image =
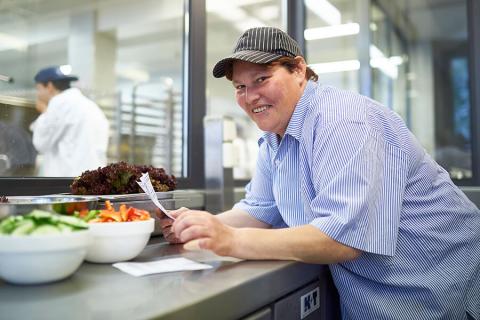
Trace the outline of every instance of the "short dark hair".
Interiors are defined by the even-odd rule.
[[[41,82],[43,86],[47,86],[48,82],[51,82],[54,87],[58,90],[60,91],[64,91],[70,88],[71,88],[71,80],[69,79],[64,79],[60,80],[56,80],[45,82]]]
[[[298,62],[292,57],[285,56],[278,59],[268,63],[262,65],[269,67],[276,65],[280,65],[286,68],[289,72],[293,73],[297,67]],[[307,80],[318,81],[318,76],[311,68],[307,66],[305,78]],[[225,75],[228,80],[232,81],[233,71],[233,62],[225,65]]]

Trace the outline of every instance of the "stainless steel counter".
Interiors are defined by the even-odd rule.
[[[36,286],[16,286],[0,281],[0,319],[103,319],[233,319],[243,317],[318,279],[327,269],[323,266],[281,261],[242,261],[231,258],[222,258],[207,252],[185,252],[180,245],[174,246],[163,243],[160,238],[152,238],[149,245],[135,261],[148,261],[181,256],[211,264],[215,268],[208,270],[159,274],[141,277],[134,277],[120,271],[110,265],[84,263],[72,277],[56,283]]]

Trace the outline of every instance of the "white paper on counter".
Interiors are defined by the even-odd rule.
[[[182,258],[176,258],[166,259],[148,262],[122,262],[113,264],[112,266],[122,271],[134,276],[142,276],[151,274],[171,272],[178,271],[184,271],[203,270],[212,268],[212,266],[203,263],[199,263],[192,260],[180,257]]]

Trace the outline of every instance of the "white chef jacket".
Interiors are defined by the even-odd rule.
[[[53,97],[49,102],[47,110],[34,121],[30,127],[33,132],[33,144],[43,158],[40,164],[39,175],[44,176],[70,177],[79,175],[86,170],[96,169],[100,166],[105,166],[109,135],[109,123],[103,112],[94,102],[87,98],[76,88],[70,88]]]

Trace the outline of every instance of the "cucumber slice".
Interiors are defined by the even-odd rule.
[[[41,225],[33,230],[30,234],[31,235],[41,235],[52,234],[56,234],[61,232],[60,229],[52,225]]]
[[[24,217],[22,216],[11,216],[7,218],[2,220],[0,224],[0,233],[3,234],[9,234],[16,228],[17,224],[18,223],[24,220]]]
[[[26,235],[30,233],[31,231],[35,229],[35,224],[32,220],[26,219],[22,221],[21,221],[16,224],[16,228],[11,231],[11,235]]]
[[[29,219],[33,219],[38,225],[49,224],[56,225],[58,222],[58,216],[57,214],[53,214],[49,212],[41,210],[33,210],[33,211],[26,215],[25,218]]]
[[[72,227],[72,226],[61,223],[59,223],[56,227],[63,233],[69,233],[73,231],[74,231],[74,227]]]
[[[88,228],[88,224],[84,221],[78,218],[71,216],[58,215],[58,221],[63,224],[64,224],[80,229],[86,229]]]
[[[37,219],[49,219],[54,215],[51,213],[46,211],[40,210],[35,209],[25,216],[27,217]]]
[[[0,229],[1,229],[10,224],[14,222],[16,218],[16,216],[10,216],[4,219],[0,222]],[[21,217],[20,215],[19,217]],[[23,217],[22,218],[23,220]]]

